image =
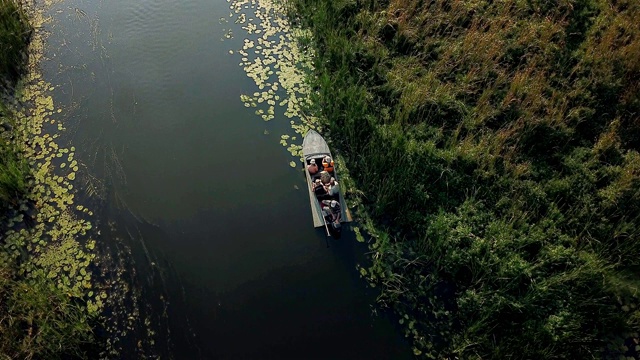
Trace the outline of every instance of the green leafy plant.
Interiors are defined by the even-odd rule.
[[[25,62],[26,54],[26,47],[28,43],[28,39],[31,33],[31,28],[24,12],[19,3],[15,0],[0,0],[0,83],[12,81],[16,80]]]
[[[316,49],[315,78],[311,79],[318,91],[314,100],[349,168],[362,219],[373,236],[371,243],[373,266],[360,273],[381,290],[380,303],[394,309],[418,356],[437,358],[581,358],[631,356],[630,350],[621,348],[622,338],[636,337],[639,325],[640,213],[640,56],[640,4],[632,0],[494,1],[412,1],[292,0],[290,15],[312,30]]]
[[[90,342],[92,338],[92,332],[89,319],[81,305],[75,303],[72,298],[58,289],[47,279],[43,277],[32,277],[28,279],[18,279],[9,267],[2,267],[0,273],[0,355],[12,359],[53,359],[74,357],[81,358],[83,354],[81,350],[83,345]]]

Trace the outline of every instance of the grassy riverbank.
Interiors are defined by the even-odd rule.
[[[9,84],[17,79],[25,63],[26,46],[31,30],[25,13],[15,0],[0,0],[0,84],[5,85]]]
[[[640,3],[631,0],[493,1],[412,1],[292,0],[297,16],[312,30],[317,51],[316,66],[317,111],[321,111],[360,191],[349,196],[358,197],[377,228],[372,246],[374,266],[362,271],[371,283],[382,288],[381,303],[394,307],[415,345],[414,352],[428,357],[489,358],[586,358],[637,354],[633,341],[621,345],[640,330],[640,140]]]
[[[46,245],[43,230],[27,231],[34,225],[23,223],[28,205],[29,178],[33,178],[32,170],[25,156],[17,129],[22,128],[13,115],[2,103],[0,98],[0,240],[0,323],[0,359],[38,359],[83,358],[83,350],[93,337],[90,323],[93,317],[82,298],[82,294],[76,289],[71,289],[69,279],[61,281],[58,273],[63,266],[78,269],[68,258],[76,258],[81,262],[86,258],[69,240],[59,249],[52,245],[45,250]],[[10,0],[0,0],[0,89],[4,96],[12,96],[15,84],[25,69],[27,49],[32,31],[25,13],[17,2]]]
[[[31,29],[28,23],[26,16],[22,10],[14,1],[0,0],[0,91],[12,87],[25,63],[24,57]],[[28,170],[26,162],[21,159],[15,144],[11,143],[11,130],[15,125],[12,118],[0,98],[0,208],[2,212],[9,206],[15,206],[20,195],[25,193],[26,185],[26,178]]]

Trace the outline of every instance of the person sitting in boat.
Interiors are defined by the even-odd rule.
[[[307,168],[308,171],[310,175],[314,176],[317,172],[318,174],[319,169],[315,159],[311,159],[310,162],[310,163]]]
[[[329,184],[328,191],[329,195],[332,196],[336,196],[339,192],[339,184],[335,179],[334,177],[331,177]]]
[[[316,196],[320,199],[321,199],[325,198],[328,193],[327,190],[321,180],[317,178],[313,184],[312,190]]]
[[[339,202],[335,200],[324,200],[322,201],[323,207],[323,211],[324,209],[327,214],[331,215],[331,222],[338,223],[340,222],[341,214],[341,208]]]
[[[324,171],[331,172],[335,171],[334,170],[334,163],[330,156],[325,156],[324,160],[323,158],[323,163],[322,163]]]
[[[320,172],[320,178],[321,182],[326,186],[328,190],[329,183],[330,185],[331,176],[328,172],[323,170],[323,171]]]

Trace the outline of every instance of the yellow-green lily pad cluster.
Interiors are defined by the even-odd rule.
[[[248,94],[243,94],[239,97],[246,107],[256,108],[255,113],[265,121],[273,120],[282,110],[282,116],[290,119],[290,124],[296,133],[303,135],[311,128],[318,128],[317,118],[304,112],[312,106],[311,98],[312,90],[306,79],[313,71],[313,48],[301,45],[300,38],[311,39],[311,31],[293,27],[286,15],[284,3],[267,0],[228,0],[236,23],[241,24],[248,37],[244,40],[242,48],[236,51],[231,50],[229,54],[238,54],[241,58],[241,65],[248,76],[253,80],[259,91]],[[301,145],[291,143],[283,136],[281,143],[294,156],[301,157]],[[290,139],[295,142],[296,137]]]
[[[140,287],[134,286],[136,270],[131,266],[132,250],[117,236],[111,237],[109,243],[98,245],[91,233],[93,211],[76,200],[80,167],[87,197],[101,196],[103,186],[102,181],[88,172],[88,167],[77,159],[75,146],[64,146],[60,138],[66,129],[61,117],[65,115],[63,109],[56,106],[53,95],[56,86],[51,85],[39,70],[44,60],[46,33],[43,27],[48,19],[42,15],[61,0],[45,0],[39,7],[29,9],[30,20],[35,29],[30,46],[28,73],[23,80],[12,108],[16,118],[15,140],[30,163],[32,171],[30,191],[25,201],[20,205],[19,214],[9,221],[9,230],[0,236],[3,240],[0,244],[0,262],[21,263],[20,273],[27,277],[45,277],[70,297],[80,299],[77,303],[90,315],[109,316],[100,320],[104,325],[105,346],[98,356],[104,359],[121,358],[123,353],[132,353],[127,347],[134,343],[136,354],[143,358],[150,357],[145,353],[154,351],[156,334],[151,319],[168,319],[166,311],[159,315],[151,311],[141,313],[140,306],[143,301]],[[125,176],[114,152],[113,165],[117,176]],[[25,226],[28,216],[34,217],[31,225]],[[109,222],[111,232],[115,234],[115,223]],[[101,46],[92,50],[102,52],[107,50]],[[91,35],[96,36],[97,28],[92,28]],[[76,8],[76,13],[87,14]],[[27,261],[16,262],[19,257]],[[134,340],[129,334],[135,334]]]
[[[62,115],[62,109],[56,109],[52,95],[53,86],[45,80],[38,69],[43,58],[46,33],[43,28],[46,19],[41,8],[29,8],[30,20],[35,29],[30,43],[28,71],[19,86],[13,109],[17,125],[15,130],[16,142],[30,163],[32,170],[30,193],[20,206],[20,213],[9,222],[10,227],[3,237],[4,251],[0,252],[0,262],[13,262],[26,253],[30,261],[21,261],[20,273],[27,277],[44,276],[50,278],[57,287],[70,296],[86,300],[88,314],[97,314],[102,309],[106,293],[95,287],[91,268],[95,257],[95,241],[87,237],[92,225],[87,219],[94,214],[84,206],[74,207],[74,182],[78,168],[74,147],[67,148],[60,145],[59,132],[66,130],[57,117]],[[31,207],[35,207],[32,226],[23,226],[25,214]]]

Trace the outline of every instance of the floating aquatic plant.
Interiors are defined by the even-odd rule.
[[[245,94],[239,96],[245,107],[258,107],[255,113],[265,121],[273,120],[277,113],[291,119],[291,126],[296,133],[303,135],[311,128],[317,128],[317,119],[304,111],[312,106],[310,95],[312,91],[306,80],[307,74],[313,71],[313,49],[302,45],[298,40],[302,38],[308,39],[312,37],[309,31],[293,27],[286,16],[283,4],[265,0],[234,0],[229,2],[232,13],[230,17],[236,16],[235,22],[241,24],[249,37],[244,39],[242,48],[229,54],[238,53],[241,57],[240,66],[253,81],[260,91],[251,95]],[[287,138],[282,138],[281,143],[294,156],[301,158],[301,146],[287,143]],[[255,9],[255,19],[245,14],[247,8]]]
[[[73,184],[78,168],[77,161],[73,159],[75,148],[65,148],[58,143],[58,134],[45,133],[44,124],[52,124],[57,131],[65,131],[65,126],[55,117],[63,115],[62,108],[56,108],[51,92],[56,88],[45,80],[39,70],[39,65],[43,59],[44,42],[46,34],[42,31],[45,20],[42,9],[33,8],[30,18],[35,30],[32,37],[29,52],[28,72],[19,84],[19,90],[16,102],[19,106],[13,106],[17,125],[14,131],[16,142],[31,165],[33,178],[29,192],[21,207],[22,212],[27,209],[26,202],[32,202],[38,210],[32,228],[9,229],[3,236],[3,251],[0,257],[0,265],[15,263],[18,258],[27,255],[31,260],[21,262],[19,272],[26,277],[35,279],[44,276],[52,280],[62,292],[74,297],[85,299],[93,287],[91,265],[95,255],[93,251],[95,244],[94,240],[79,241],[92,226],[90,222],[77,216],[72,206],[74,202]],[[88,314],[97,314],[102,308],[101,302],[95,302],[91,307],[87,307]],[[18,214],[8,223],[12,226],[19,226],[23,220],[23,214]],[[89,212],[85,207],[77,208]]]

